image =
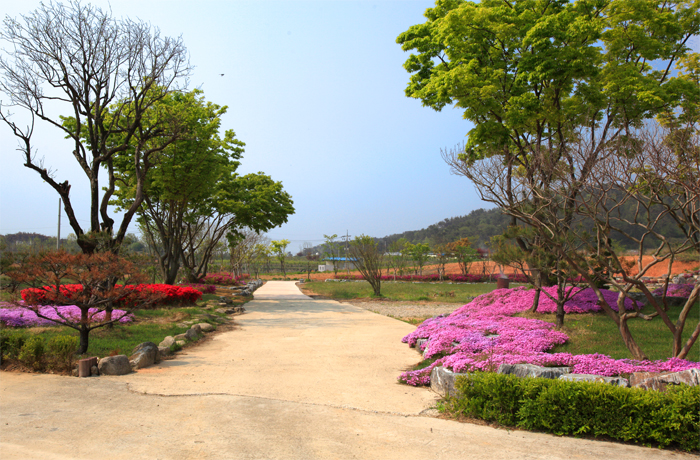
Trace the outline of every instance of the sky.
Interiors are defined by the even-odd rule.
[[[223,119],[222,129],[233,129],[246,146],[240,173],[263,172],[282,184],[293,200],[296,211],[286,224],[267,233],[271,239],[291,239],[293,249],[305,242],[322,243],[324,234],[366,234],[377,237],[424,228],[443,219],[464,214],[488,204],[481,202],[467,179],[451,175],[440,155],[440,149],[461,143],[470,127],[459,110],[448,108],[438,113],[403,94],[410,75],[401,67],[410,54],[402,51],[395,38],[412,25],[424,22],[423,11],[435,3],[430,1],[254,1],[112,1],[113,16],[138,18],[159,28],[163,36],[182,36],[194,68],[188,87],[202,89],[207,100],[229,107]],[[4,124],[0,128],[0,235],[22,231],[56,235],[59,195],[34,172],[24,167],[14,136]],[[71,155],[72,147],[55,128],[39,125],[34,140],[45,163],[56,171],[57,180],[68,179],[72,185],[71,194],[81,224],[89,225],[88,181]],[[15,18],[38,7],[39,1],[3,2],[3,13]],[[61,235],[72,232],[63,213]],[[109,8],[108,2],[94,0],[93,5]]]
[[[370,235],[375,237],[421,229],[446,218],[464,215],[475,209],[492,207],[481,201],[468,179],[452,175],[440,155],[441,148],[450,148],[464,141],[471,125],[462,118],[462,111],[449,107],[438,113],[403,94],[410,75],[401,67],[410,54],[402,51],[395,38],[414,24],[425,22],[423,14],[435,1],[191,1],[115,0],[110,4],[114,16],[147,21],[167,36],[182,36],[194,67],[188,87],[202,89],[207,100],[229,108],[222,120],[222,130],[233,129],[246,146],[240,173],[263,172],[282,184],[293,200],[296,211],[286,224],[267,233],[271,239],[289,239],[294,250],[305,242],[322,243],[324,234]],[[15,139],[8,127],[0,124],[0,235],[22,231],[56,235],[59,195],[34,172],[24,167]],[[38,126],[34,141],[45,164],[55,170],[58,181],[69,180],[72,185],[71,194],[80,223],[88,228],[89,210],[88,182],[71,155],[72,147],[54,127]],[[40,4],[38,0],[3,1],[1,11],[12,17],[32,11]],[[72,232],[63,214],[61,236]],[[92,4],[109,9],[108,1],[95,0]],[[133,222],[129,231],[137,232]]]

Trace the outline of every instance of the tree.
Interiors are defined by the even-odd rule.
[[[381,278],[383,258],[383,253],[379,251],[377,243],[371,236],[361,235],[354,238],[350,243],[349,252],[353,260],[353,263],[363,277],[372,287],[374,296],[381,297]]]
[[[18,139],[26,167],[34,171],[60,195],[68,219],[83,252],[92,253],[99,249],[117,251],[126,234],[128,226],[143,200],[145,176],[155,155],[178,136],[161,123],[145,128],[142,123],[146,112],[169,94],[190,71],[187,52],[181,40],[161,36],[159,31],[145,22],[113,18],[110,12],[71,0],[66,4],[50,3],[19,19],[5,18],[0,37],[7,44],[0,59],[0,91],[9,97],[9,102],[0,107],[0,117]],[[44,164],[44,159],[37,159],[31,138],[38,120],[60,130],[73,144],[73,154],[90,183],[90,225],[86,232],[77,219],[70,194],[71,184],[57,178],[56,171]],[[114,193],[116,179],[113,173],[113,162],[134,144],[135,195],[132,205],[127,208],[118,227],[109,213],[108,204]],[[32,118],[27,128],[23,128],[13,121],[9,108],[18,107]],[[47,104],[61,106],[71,120],[50,117]],[[108,169],[107,186],[102,190],[99,177],[102,168]],[[91,236],[103,233],[104,248],[98,248],[100,242]],[[155,138],[163,139],[156,145],[148,145]]]
[[[231,267],[234,276],[241,276],[244,272],[244,267],[252,267],[263,242],[267,238],[263,235],[251,230],[246,229],[238,234],[229,233],[227,236]]]
[[[313,245],[309,242],[304,242],[303,245],[302,254],[306,260],[306,264],[307,280],[311,281],[310,280],[310,274],[313,270],[315,264],[319,259],[319,254],[312,251]]]
[[[270,244],[272,252],[277,258],[280,263],[281,268],[284,278],[286,278],[286,273],[285,264],[287,257],[286,248],[290,243],[290,241],[286,239],[280,240],[271,240]]]
[[[418,267],[417,271],[421,276],[423,267],[427,261],[430,251],[430,246],[426,243],[420,243],[414,244],[408,243],[405,248],[406,253],[411,257],[414,262]]]
[[[464,117],[474,123],[466,145],[442,153],[453,172],[473,180],[483,200],[495,203],[511,216],[511,226],[523,224],[534,228],[534,240],[515,239],[526,254],[540,249],[543,240],[556,239],[563,251],[573,251],[577,245],[570,233],[577,209],[574,204],[593,168],[609,145],[626,136],[639,123],[678,104],[696,91],[689,84],[671,72],[673,64],[686,65],[687,40],[698,32],[700,13],[694,0],[667,3],[614,0],[604,2],[529,0],[506,2],[488,0],[477,3],[444,0],[425,12],[429,22],[412,27],[397,38],[405,50],[417,50],[406,62],[405,69],[413,74],[405,93],[438,111],[451,102],[464,110]],[[561,266],[551,268],[558,281],[557,324],[563,326],[566,279]],[[587,139],[587,156],[581,160],[572,152],[581,139]]]
[[[125,283],[137,284],[143,280],[143,276],[134,264],[112,253],[86,254],[69,254],[63,251],[33,255],[9,275],[18,282],[28,284],[34,288],[23,291],[23,302],[15,302],[17,306],[33,312],[39,317],[67,326],[78,331],[80,335],[78,354],[86,353],[89,345],[89,334],[92,330],[112,324],[135,310],[152,304],[162,299],[164,294],[142,289],[130,289]],[[126,312],[115,318],[105,315],[103,320],[97,320],[100,315],[114,304],[119,305]],[[80,311],[80,317],[76,318],[60,311],[58,306],[76,305]],[[41,306],[53,306],[55,313],[55,318],[42,312]],[[71,279],[78,286],[71,288],[63,285],[63,279]],[[113,279],[123,280],[124,286],[106,282]]]
[[[287,216],[294,212],[291,199],[280,183],[261,173],[239,176],[236,172],[246,145],[236,138],[234,131],[228,130],[220,137],[221,116],[226,113],[227,108],[205,101],[200,90],[187,93],[174,93],[159,103],[147,114],[155,119],[164,111],[170,113],[181,134],[177,140],[169,143],[159,154],[156,162],[147,174],[143,192],[144,200],[139,209],[139,222],[154,242],[164,280],[168,284],[174,283],[180,268],[184,267],[188,281],[196,282],[207,274],[209,261],[226,236],[235,242],[244,227],[256,232],[266,231],[287,221]],[[136,150],[131,148],[113,164],[119,181],[114,202],[122,209],[129,208],[136,197],[137,183],[130,155]],[[150,119],[144,123],[147,127],[156,122]]]
[[[478,256],[476,250],[471,247],[471,241],[467,238],[460,238],[462,239],[446,244],[446,251],[450,253],[457,259],[462,275],[468,275],[472,263],[477,260]]]
[[[389,244],[387,257],[389,266],[394,272],[394,280],[396,279],[397,271],[399,275],[403,275],[406,267],[406,246],[409,244],[406,238],[401,238]]]
[[[324,235],[325,240],[324,249],[324,256],[328,259],[332,260],[333,264],[334,276],[338,277],[337,276],[338,268],[338,262],[341,246],[340,242],[336,241],[338,234],[328,235]]]

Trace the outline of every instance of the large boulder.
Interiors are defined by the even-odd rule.
[[[101,375],[124,375],[132,372],[132,368],[129,359],[126,355],[117,355],[115,356],[111,356],[100,359],[98,365],[98,370]]]
[[[696,386],[700,385],[700,369],[690,369],[685,371],[673,372],[652,373],[644,372],[633,373],[630,379],[631,386],[641,388],[647,390],[653,390],[664,391],[668,385],[674,385],[685,384],[691,386]]]
[[[570,373],[570,367],[544,367],[531,364],[501,364],[498,369],[498,373],[503,374],[512,374],[521,377],[532,377],[553,379],[557,379],[562,375]]]
[[[163,339],[163,341],[158,345],[159,349],[161,347],[171,347],[175,342],[175,338],[171,336],[168,336]]]
[[[159,359],[159,350],[157,345],[152,342],[145,342],[138,345],[133,351],[129,359],[135,369],[147,367],[156,363]]]
[[[455,392],[455,381],[458,376],[465,376],[470,375],[465,373],[455,373],[441,366],[437,366],[432,369],[430,379],[431,390],[432,390],[444,397],[449,396],[454,396]]]
[[[579,382],[583,381],[588,382],[593,382],[610,384],[616,386],[625,387],[629,387],[629,380],[619,377],[607,377],[598,375],[588,374],[564,374],[559,377],[560,380],[572,381]]]

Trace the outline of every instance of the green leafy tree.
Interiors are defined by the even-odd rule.
[[[178,133],[168,130],[165,122],[147,127],[143,125],[145,115],[156,104],[171,93],[190,71],[187,52],[181,40],[163,37],[146,22],[114,18],[110,12],[72,0],[65,3],[46,3],[21,19],[6,18],[0,36],[5,43],[0,60],[0,92],[8,96],[0,110],[0,117],[18,139],[26,167],[34,171],[60,195],[70,225],[83,252],[90,253],[100,250],[117,251],[143,199],[142,192],[146,173],[153,159]],[[70,192],[71,184],[58,178],[56,170],[44,164],[43,157],[38,157],[31,139],[36,122],[42,122],[58,130],[73,143],[70,150],[87,179],[90,191],[89,226],[85,229],[78,220]],[[113,173],[112,163],[133,145],[137,187],[132,205],[126,208],[118,225],[109,214],[108,203],[112,199],[117,179]],[[9,108],[19,108],[32,118],[26,130],[14,122]],[[165,139],[157,146],[145,146],[154,138]],[[51,116],[55,111],[71,115],[70,119]],[[106,187],[100,181],[107,170]]]
[[[452,103],[464,111],[464,118],[475,124],[465,145],[442,153],[454,172],[472,179],[483,199],[497,204],[512,219],[510,224],[532,226],[537,236],[534,242],[519,238],[515,240],[524,252],[535,252],[543,241],[554,240],[563,253],[576,251],[581,244],[570,237],[576,211],[575,201],[600,157],[612,143],[625,142],[631,132],[645,121],[697,96],[697,87],[672,72],[673,65],[689,66],[687,40],[698,32],[700,17],[697,0],[665,3],[627,0],[558,2],[549,0],[524,0],[509,2],[486,0],[479,3],[455,0],[443,0],[426,11],[427,22],[410,28],[397,38],[404,50],[415,50],[404,66],[412,75],[405,93],[437,111]],[[564,322],[563,296],[556,300],[558,328]],[[560,295],[567,286],[561,270],[554,269]]]
[[[280,263],[281,271],[286,279],[286,270],[285,265],[288,255],[286,251],[287,246],[290,244],[290,241],[286,239],[280,240],[273,240],[270,242],[271,252],[273,253]]]
[[[420,243],[414,244],[408,243],[405,248],[405,252],[409,255],[417,267],[418,274],[422,275],[423,268],[428,259],[430,251],[430,246],[426,243]]]
[[[406,238],[401,238],[392,242],[388,247],[387,262],[389,267],[394,273],[394,280],[396,279],[396,275],[403,275],[406,268],[407,259],[406,246],[409,244]]]
[[[210,261],[228,234],[234,241],[245,227],[255,232],[266,231],[285,222],[288,215],[294,212],[290,196],[283,190],[281,184],[261,173],[241,176],[237,174],[245,144],[237,139],[233,130],[226,130],[223,136],[219,135],[222,115],[226,113],[227,108],[205,101],[200,90],[187,93],[172,93],[146,115],[156,119],[167,112],[180,133],[179,138],[164,147],[147,174],[143,192],[144,200],[139,209],[139,222],[152,241],[158,256],[161,273],[165,283],[171,284],[176,281],[180,268],[184,267],[188,281],[195,282],[206,275]],[[128,153],[134,153],[136,149],[131,149],[114,162],[113,167],[119,180],[113,203],[122,209],[130,208],[138,194],[139,182],[135,179],[134,160]],[[144,124],[152,126],[149,117]]]
[[[341,248],[340,242],[336,240],[339,236],[337,234],[329,235],[324,235],[325,240],[324,247],[324,257],[333,261],[334,276],[337,276],[338,268],[338,260]]]
[[[478,259],[478,255],[475,249],[471,248],[471,241],[467,238],[461,238],[460,240],[449,243],[446,246],[446,251],[456,258],[462,274],[465,275],[469,274],[469,271],[472,263]]]

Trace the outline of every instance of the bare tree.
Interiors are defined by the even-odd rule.
[[[364,235],[360,235],[350,242],[349,251],[355,266],[360,272],[363,277],[371,286],[375,296],[381,297],[381,278],[383,258],[383,254],[378,248],[377,242],[371,237]]]
[[[70,224],[84,253],[92,253],[99,250],[117,251],[126,234],[128,225],[142,202],[145,177],[155,155],[178,136],[165,116],[162,123],[144,127],[143,116],[154,104],[176,89],[191,70],[186,49],[180,38],[162,37],[158,29],[140,21],[113,18],[111,12],[70,0],[67,4],[55,3],[43,4],[35,11],[18,19],[6,17],[0,38],[6,45],[0,58],[0,91],[9,98],[0,107],[0,117],[18,139],[25,166],[34,171],[60,195]],[[38,158],[31,139],[38,120],[57,129],[73,143],[73,155],[90,182],[90,229],[83,229],[76,217],[70,194],[71,184],[57,178],[55,171],[45,165],[44,158]],[[108,211],[108,205],[115,191],[114,158],[134,145],[135,200],[125,212],[118,229]],[[29,125],[23,128],[14,121],[10,112],[15,107],[30,115]],[[66,117],[54,117],[49,111],[48,104],[60,106]],[[98,179],[102,167],[108,171],[108,180],[104,191]],[[100,248],[100,241],[92,236],[102,232],[105,248]],[[154,138],[165,138],[160,143],[150,143]]]
[[[231,234],[227,235],[229,246],[230,261],[234,275],[239,277],[243,274],[246,267],[250,267],[257,256],[256,251],[260,250],[260,246],[267,243],[267,239],[265,235],[246,228],[237,235]]]

